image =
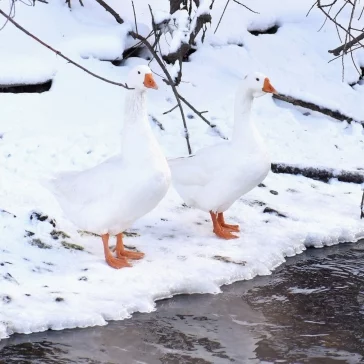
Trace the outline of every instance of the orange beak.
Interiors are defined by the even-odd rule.
[[[150,73],[149,73],[145,75],[144,82],[144,86],[148,88],[158,89],[158,87],[154,79],[152,74]]]
[[[265,92],[269,93],[278,94],[278,93],[275,89],[271,84],[269,78],[265,78],[264,83],[262,90]]]

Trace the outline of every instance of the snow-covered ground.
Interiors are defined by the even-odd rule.
[[[218,293],[221,285],[270,273],[288,257],[299,253],[309,246],[319,247],[356,240],[364,236],[364,221],[359,219],[360,186],[332,181],[329,185],[299,176],[269,174],[262,187],[256,188],[237,202],[227,213],[228,220],[242,225],[240,239],[224,242],[213,235],[209,215],[186,207],[173,188],[155,210],[137,222],[124,242],[146,253],[145,259],[135,263],[132,269],[113,270],[104,262],[101,239],[77,231],[62,213],[53,196],[39,182],[58,171],[86,169],[119,151],[124,90],[91,77],[53,54],[9,24],[0,33],[0,84],[35,83],[53,79],[51,91],[40,94],[0,94],[0,208],[8,212],[0,212],[0,339],[15,333],[30,333],[44,330],[104,325],[106,321],[128,318],[134,311],[149,312],[154,309],[156,300],[180,293]],[[213,33],[226,2],[216,1],[212,13],[213,22],[204,42],[183,66],[183,82],[179,88],[181,93],[200,110],[209,110],[207,117],[229,137],[232,129],[234,93],[240,79],[251,70],[264,72],[279,92],[341,111],[357,120],[364,120],[364,85],[348,86],[359,78],[349,58],[346,63],[345,83],[341,79],[341,61],[328,63],[331,57],[327,50],[340,45],[335,28],[328,24],[318,33],[324,17],[316,9],[306,18],[312,0],[245,0],[246,4],[261,14],[253,14],[231,1],[217,32]],[[120,58],[123,51],[134,42],[124,36],[134,25],[132,5],[125,1],[114,0],[108,1],[127,22],[121,26],[94,1],[86,1],[84,9],[74,0],[71,12],[63,0],[56,0],[47,5],[38,2],[34,8],[18,2],[15,19],[34,34],[94,72],[115,81],[124,82],[131,66],[148,63],[143,58],[131,58],[116,67],[106,60]],[[360,124],[335,121],[320,114],[299,109],[266,96],[257,100],[254,107],[254,117],[268,145],[273,161],[356,170],[364,167],[364,133]],[[162,114],[176,104],[171,91],[156,75],[160,90],[148,93],[151,122],[167,157],[187,155],[179,111]],[[185,108],[193,150],[222,141],[202,120]],[[150,27],[150,14],[146,1],[139,0],[135,2],[139,30],[147,34]],[[254,36],[247,30],[264,29],[275,24],[279,26],[278,33]],[[168,1],[153,0],[149,2],[155,11],[168,11]],[[266,206],[276,210],[285,217],[263,213]],[[354,56],[364,68],[364,54],[359,52]],[[162,72],[154,60],[150,66],[158,75]],[[151,118],[163,123],[164,131]],[[49,217],[37,217],[34,211]],[[3,1],[0,9],[7,9]]]

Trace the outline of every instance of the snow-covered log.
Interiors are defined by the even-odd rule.
[[[331,168],[323,168],[308,166],[297,165],[281,163],[272,163],[271,169],[273,173],[282,173],[296,175],[302,175],[305,177],[325,182],[327,183],[330,180],[334,178],[342,182],[360,184],[364,184],[364,172],[353,171],[343,170],[339,170]]]

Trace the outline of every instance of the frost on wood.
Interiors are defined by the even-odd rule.
[[[164,60],[168,63],[185,60],[186,58],[196,45],[197,37],[203,29],[201,40],[203,43],[206,30],[206,24],[211,22],[211,18],[209,6],[210,5],[210,1],[196,1],[192,2],[182,1],[171,1],[170,14],[169,22],[164,25],[164,32],[170,33],[171,39],[169,49],[163,56]]]

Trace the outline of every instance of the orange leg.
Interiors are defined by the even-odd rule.
[[[218,221],[220,225],[220,226],[224,228],[235,232],[239,232],[240,230],[240,229],[239,225],[234,225],[226,224],[224,218],[223,213],[218,213],[217,216]]]
[[[109,248],[108,241],[109,243],[109,234],[105,234],[101,236],[103,241],[104,249],[105,259],[108,265],[116,269],[119,269],[125,267],[131,267],[124,256],[122,259],[115,258],[112,254]]]
[[[212,217],[213,227],[213,231],[218,237],[229,240],[230,239],[235,239],[239,237],[231,233],[231,231],[221,226],[218,220],[218,214],[214,213],[211,211],[210,210],[211,219]]]
[[[144,257],[144,253],[136,252],[129,251],[125,250],[123,243],[123,238],[122,233],[116,235],[117,239],[117,242],[115,250],[116,252],[116,256],[119,258],[127,258],[136,260],[141,259]]]

